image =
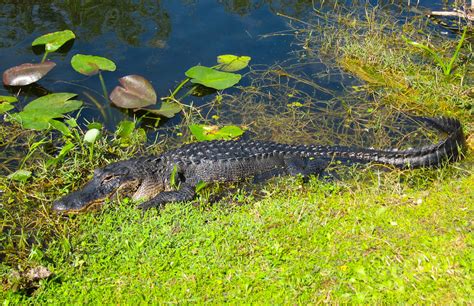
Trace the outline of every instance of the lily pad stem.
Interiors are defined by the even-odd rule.
[[[183,80],[176,88],[171,94],[170,97],[171,99],[175,98],[175,96],[180,89],[188,82],[190,81],[190,78],[187,78]]]
[[[45,52],[41,61],[41,63],[44,63],[49,53],[50,52],[45,51]]]
[[[194,89],[195,91],[196,85],[193,86],[182,96],[177,100],[181,100],[186,97],[193,93]]]
[[[109,98],[109,97],[105,84],[103,77],[100,70],[99,71],[98,73],[100,81],[103,92],[103,94],[106,100],[108,100],[106,101],[110,103]]]
[[[89,153],[89,162],[91,163],[93,162],[94,148],[94,144],[90,144],[88,145]]]

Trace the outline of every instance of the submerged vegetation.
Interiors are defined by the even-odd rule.
[[[53,200],[79,187],[92,174],[92,170],[109,162],[142,154],[156,154],[185,141],[237,137],[246,129],[255,138],[288,142],[400,147],[430,143],[440,137],[412,122],[409,115],[458,117],[464,124],[471,150],[473,146],[473,89],[472,32],[466,31],[455,40],[431,34],[422,19],[400,23],[376,8],[367,9],[363,18],[336,10],[330,12],[314,11],[313,21],[292,20],[291,34],[299,46],[292,59],[271,67],[252,66],[245,76],[250,83],[231,93],[217,92],[205,105],[197,106],[183,102],[203,86],[221,90],[236,85],[242,77],[234,72],[247,67],[250,57],[220,56],[214,67],[194,66],[186,72],[186,78],[154,109],[158,99],[150,83],[140,75],[125,76],[111,93],[110,102],[121,108],[148,111],[167,118],[182,112],[183,122],[172,131],[178,138],[158,134],[151,145],[138,120],[120,122],[115,131],[106,131],[98,121],[82,127],[74,117],[64,115],[81,107],[73,93],[54,93],[36,99],[17,112],[15,97],[0,97],[0,111],[9,120],[0,125],[1,169],[0,186],[2,230],[0,253],[1,299],[7,303],[160,302],[172,303],[195,302],[290,303],[349,302],[470,303],[473,295],[472,282],[472,203],[474,199],[474,161],[470,151],[463,162],[434,169],[386,172],[377,167],[349,169],[332,164],[331,169],[339,179],[303,182],[302,178],[280,178],[256,187],[247,183],[206,186],[194,202],[172,204],[159,211],[150,211],[143,215],[126,199],[107,203],[98,211],[79,215],[59,216],[49,210]],[[327,89],[331,81],[347,87],[342,93]],[[305,68],[316,63],[321,72],[306,75]],[[102,77],[99,73],[105,100],[109,98]],[[36,105],[46,100],[47,108],[37,111]],[[188,91],[177,97],[184,87]]]

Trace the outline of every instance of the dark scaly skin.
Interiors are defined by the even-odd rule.
[[[448,134],[446,139],[435,144],[407,150],[388,149],[382,150],[333,146],[303,145],[290,145],[271,142],[253,141],[218,141],[202,142],[185,145],[177,149],[168,151],[160,156],[141,157],[117,162],[95,170],[93,179],[81,189],[70,194],[55,202],[53,206],[53,210],[68,212],[79,211],[102,202],[106,199],[120,194],[130,196],[135,200],[147,199],[138,207],[144,209],[162,206],[169,202],[188,201],[195,197],[195,187],[200,182],[214,182],[237,181],[247,177],[266,178],[279,175],[316,175],[321,173],[331,161],[340,161],[351,164],[373,162],[403,168],[435,167],[447,162],[459,160],[466,149],[466,145],[460,122],[449,118],[417,118]],[[170,181],[174,176],[174,182]]]

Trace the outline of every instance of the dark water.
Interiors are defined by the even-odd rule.
[[[110,92],[116,84],[119,77],[130,74],[139,74],[151,81],[160,96],[165,96],[182,80],[187,69],[197,64],[211,66],[215,64],[216,57],[221,54],[247,55],[252,57],[252,64],[270,65],[285,60],[294,49],[299,48],[293,45],[293,37],[289,35],[274,36],[262,39],[260,35],[288,30],[289,19],[276,15],[280,13],[298,19],[305,20],[313,10],[313,5],[329,11],[336,3],[340,5],[344,1],[332,1],[316,2],[304,0],[292,1],[253,0],[215,1],[208,0],[128,1],[123,0],[105,1],[0,1],[0,71],[25,62],[40,62],[42,54],[34,54],[30,43],[37,37],[46,33],[66,29],[74,31],[77,37],[71,47],[63,53],[53,53],[48,57],[59,65],[40,83],[45,91],[78,93],[88,107],[82,113],[83,119],[104,121],[99,111],[84,94],[86,92],[108,107],[101,95],[98,77],[87,78],[74,72],[69,64],[72,56],[78,53],[105,56],[117,64],[117,71],[103,74]],[[110,127],[129,115],[112,108],[106,123]],[[382,5],[395,10],[396,5],[406,5],[406,1],[369,1],[369,5]],[[446,1],[419,1],[421,7],[442,8]],[[15,94],[21,91],[0,88],[0,95]],[[349,6],[363,7],[367,1],[350,1]],[[315,72],[324,68],[315,63],[309,70]],[[340,84],[327,83],[333,90],[340,90]],[[174,124],[180,120],[179,116],[166,124]],[[192,103],[201,103],[197,97]],[[30,97],[23,100],[23,104],[29,101]]]
[[[151,81],[160,96],[166,96],[184,77],[184,71],[199,63],[210,66],[215,64],[217,56],[221,54],[251,55],[253,63],[268,64],[285,57],[291,48],[291,39],[283,37],[276,39],[259,39],[259,35],[286,29],[286,20],[276,16],[275,11],[294,16],[303,16],[311,7],[311,1],[213,1],[115,1],[19,1],[15,2],[1,1],[0,28],[3,33],[0,40],[0,72],[13,65],[28,62],[37,62],[41,60],[41,55],[35,55],[31,49],[31,42],[38,36],[48,32],[66,29],[70,29],[75,32],[77,37],[71,49],[64,54],[53,53],[48,57],[59,64],[45,79],[38,82],[51,91],[67,91],[80,93],[91,88],[100,91],[98,79],[94,77],[86,79],[72,70],[69,65],[70,59],[76,53],[99,55],[113,60],[117,65],[117,71],[104,74],[109,91],[115,86],[117,78],[130,74],[139,74]],[[90,121],[95,118],[100,119],[97,112],[91,109],[84,113]],[[118,110],[114,110],[114,117],[122,117]],[[61,81],[73,82],[68,84]],[[77,85],[89,88],[85,89]]]

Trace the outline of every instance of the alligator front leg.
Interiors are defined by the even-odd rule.
[[[137,206],[137,208],[144,210],[144,211],[150,208],[154,207],[159,208],[163,206],[168,203],[173,202],[189,201],[193,199],[196,195],[195,186],[184,184],[182,184],[179,190],[162,192],[153,198]]]

